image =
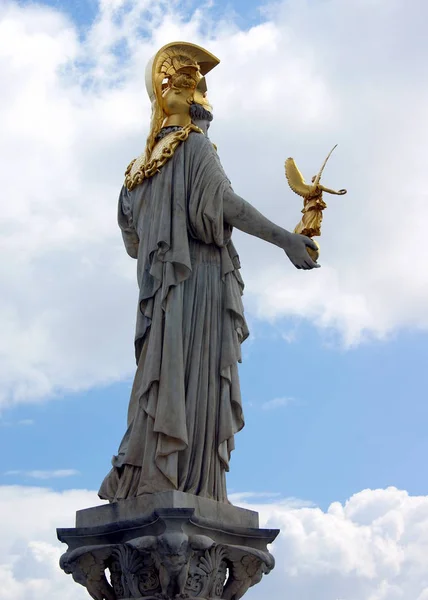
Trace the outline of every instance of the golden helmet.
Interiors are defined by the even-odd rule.
[[[188,89],[187,99],[181,97],[181,111],[190,111],[189,101],[194,101],[201,104],[208,110],[212,110],[206,97],[206,86],[205,75],[220,63],[219,59],[203,48],[187,42],[172,42],[162,47],[147,64],[145,75],[146,88],[152,105],[152,113],[150,131],[147,141],[146,152],[146,159],[148,160],[155,143],[156,137],[163,125],[165,118],[174,112],[179,98],[167,93],[173,88]]]
[[[216,66],[220,63],[219,59],[205,49],[194,44],[183,42],[172,42],[162,47],[152,58],[147,64],[145,81],[148,94],[152,103],[161,103],[162,92],[168,81],[181,74],[183,74],[193,79],[197,88],[206,93],[206,85],[204,76]]]

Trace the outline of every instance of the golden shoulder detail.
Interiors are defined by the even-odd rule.
[[[130,191],[147,179],[159,172],[161,168],[173,155],[178,146],[187,139],[192,131],[203,134],[202,130],[191,122],[180,130],[167,135],[154,147],[149,160],[145,163],[145,155],[144,153],[130,163],[126,169],[124,186]]]

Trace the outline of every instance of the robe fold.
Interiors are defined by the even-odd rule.
[[[137,366],[128,412],[128,426],[117,455],[113,457],[113,468],[102,482],[99,497],[113,501],[148,493],[177,490],[227,502],[225,477],[234,443],[234,436],[244,425],[237,366],[241,359],[240,345],[248,335],[241,298],[244,285],[239,272],[239,259],[231,240],[231,229],[223,221],[223,201],[230,184],[212,144],[205,135],[193,131],[158,173],[132,190],[122,189],[119,200],[118,219],[127,252],[136,259],[139,290],[135,343]]]

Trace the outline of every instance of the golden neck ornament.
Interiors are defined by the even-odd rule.
[[[178,146],[187,139],[192,131],[203,134],[202,130],[191,122],[181,129],[168,134],[156,143],[147,162],[145,160],[146,154],[144,153],[130,163],[126,169],[124,186],[129,190],[133,189],[144,181],[157,173],[173,155]]]

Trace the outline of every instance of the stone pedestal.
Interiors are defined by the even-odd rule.
[[[68,545],[68,551],[61,557],[60,564],[65,572],[71,574],[74,580],[84,586],[94,600],[113,600],[193,598],[199,600],[239,600],[251,586],[259,582],[274,566],[274,560],[266,546],[277,537],[279,530],[258,529],[258,513],[180,492],[164,492],[79,511],[76,516],[76,528],[57,529],[58,538]]]

